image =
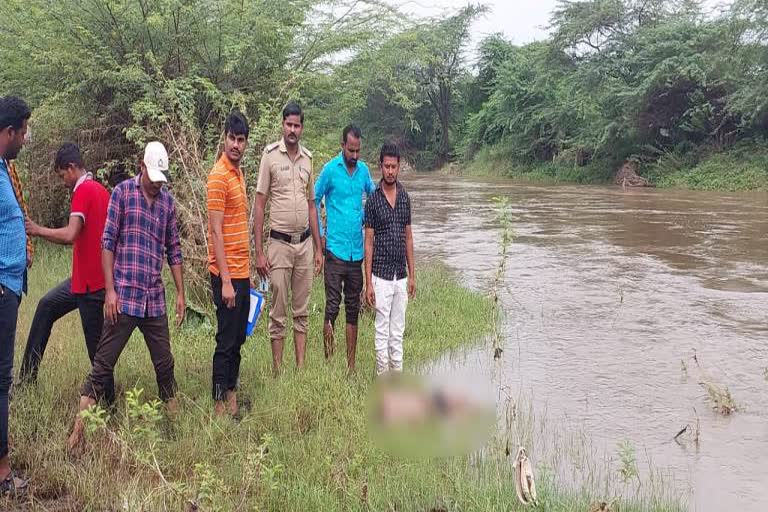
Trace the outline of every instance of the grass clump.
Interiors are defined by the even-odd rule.
[[[707,381],[703,381],[699,383],[705,390],[711,403],[713,409],[720,414],[725,415],[729,415],[733,413],[738,412],[739,408],[732,396],[728,387],[726,386],[721,386]]]

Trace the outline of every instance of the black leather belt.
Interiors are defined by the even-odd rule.
[[[311,233],[310,229],[308,229],[300,234],[288,234],[273,230],[270,230],[269,237],[286,242],[292,244],[298,244],[305,241],[306,239],[310,237]]]

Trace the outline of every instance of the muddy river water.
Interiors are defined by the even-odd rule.
[[[619,443],[630,442],[636,451],[637,463],[669,472],[668,483],[693,511],[768,511],[768,227],[768,194],[738,195],[599,187],[524,185],[430,175],[406,175],[402,178],[412,196],[416,254],[441,258],[470,287],[487,291],[499,262],[499,226],[495,219],[493,196],[507,196],[511,202],[515,236],[509,257],[502,302],[505,314],[502,384],[525,392],[537,409],[545,409],[548,417],[582,431],[592,444],[607,453],[616,453]],[[493,360],[486,344],[449,359],[456,372],[487,374]],[[700,380],[728,387],[740,411],[727,417],[713,412]],[[686,424],[693,425],[698,414],[701,437],[697,448],[687,434],[680,445],[671,439]]]

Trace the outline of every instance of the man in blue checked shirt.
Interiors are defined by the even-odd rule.
[[[319,213],[321,201],[325,198],[326,218],[326,230],[319,221],[325,254],[325,271],[324,275],[326,302],[324,329],[324,344],[326,360],[334,353],[334,324],[339,311],[342,293],[344,297],[346,320],[347,365],[350,371],[354,371],[357,340],[357,328],[363,282],[362,263],[364,256],[363,231],[363,194],[371,195],[376,187],[371,178],[368,166],[359,159],[362,134],[358,127],[350,125],[343,129],[340,153],[325,165],[315,185],[315,199]]]
[[[16,159],[22,147],[27,141],[28,121],[31,115],[31,111],[25,102],[17,97],[7,96],[0,99],[0,502],[8,496],[17,496],[26,493],[27,481],[20,478],[12,471],[9,458],[8,425],[9,411],[8,396],[12,381],[12,371],[18,311],[24,285],[25,270],[27,266],[27,250],[23,211],[15,190],[9,170],[9,161]]]

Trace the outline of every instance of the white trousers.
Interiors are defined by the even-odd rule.
[[[403,359],[403,335],[405,327],[405,316],[408,299],[407,290],[407,278],[399,280],[388,280],[373,276],[373,283],[375,295],[375,306],[376,312],[375,331],[376,374],[380,375],[388,371],[402,371]]]

